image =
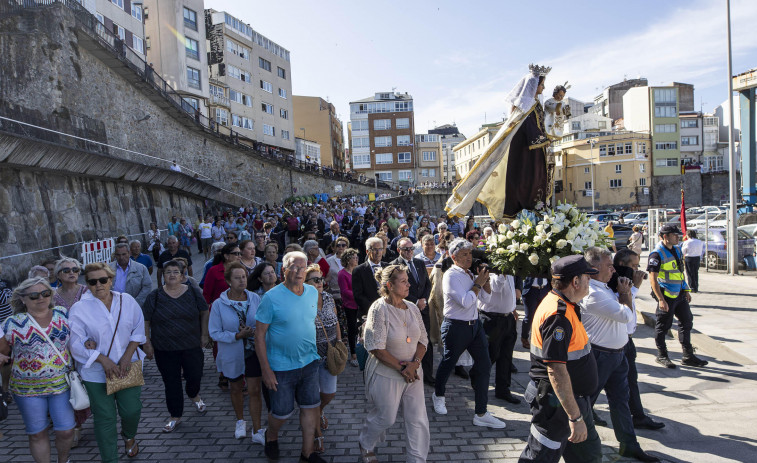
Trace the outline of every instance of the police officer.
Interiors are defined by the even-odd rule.
[[[524,396],[531,408],[532,424],[526,446],[518,462],[559,462],[561,455],[567,463],[597,463],[602,461],[600,439],[594,427],[591,410],[590,395],[597,389],[597,368],[595,358],[592,354],[588,337],[580,318],[581,311],[578,302],[589,294],[589,276],[598,273],[580,254],[559,259],[552,266],[552,289],[539,306],[534,315],[530,341],[531,363],[530,375],[531,379]],[[570,444],[584,442],[580,447]]]
[[[693,318],[689,304],[691,300],[690,289],[685,280],[682,252],[678,245],[680,232],[677,226],[665,223],[659,230],[660,244],[649,254],[647,270],[649,274],[653,295],[658,302],[655,329],[656,335],[655,340],[658,351],[656,362],[667,368],[676,368],[668,355],[665,337],[673,322],[673,315],[678,319],[679,329],[679,340],[682,346],[683,354],[681,363],[688,366],[703,367],[709,363],[694,355],[693,348],[690,341],[690,334],[693,324]]]

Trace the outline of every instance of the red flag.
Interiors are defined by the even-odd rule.
[[[685,204],[684,195],[684,191],[685,190],[681,189],[681,205],[680,214],[681,230],[685,240],[687,230],[686,223]]]

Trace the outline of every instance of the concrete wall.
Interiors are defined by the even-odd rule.
[[[729,185],[728,172],[701,174],[697,171],[688,171],[684,177],[685,200],[687,207],[710,205],[720,205],[722,201],[728,201]],[[667,176],[652,177],[651,196],[651,204],[665,207],[678,208],[681,202],[680,193],[681,183],[681,175]],[[741,177],[737,174],[737,183]]]

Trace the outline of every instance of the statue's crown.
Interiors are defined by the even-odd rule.
[[[535,65],[536,64],[530,64],[529,67],[530,72],[535,75],[541,76],[545,76],[550,72],[552,68],[551,67]]]

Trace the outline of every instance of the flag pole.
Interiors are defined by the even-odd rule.
[[[728,274],[733,275],[737,275],[738,257],[737,224],[737,204],[738,200],[737,196],[736,177],[736,158],[734,148],[734,123],[733,100],[733,83],[732,60],[731,31],[730,0],[726,0],[727,26],[727,37],[728,53],[727,57],[728,73],[728,99],[727,103],[729,110],[730,125],[729,126],[729,193],[730,201],[727,237],[729,244],[727,249],[728,265]]]

